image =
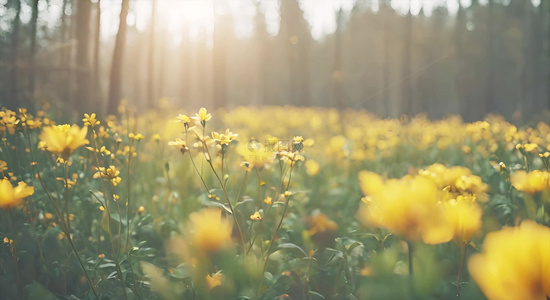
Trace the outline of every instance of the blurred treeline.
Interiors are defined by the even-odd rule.
[[[100,2],[109,1],[120,10],[120,19],[125,20],[134,0],[0,0],[0,102],[9,107],[30,106],[38,101],[46,100],[72,111],[115,113],[120,99],[126,99],[132,105],[141,109],[158,107],[160,99],[166,98],[178,107],[193,108],[200,106],[215,108],[245,105],[271,105],[330,106],[340,108],[363,108],[383,116],[424,113],[433,118],[459,113],[467,120],[479,119],[489,112],[525,118],[550,107],[550,1],[510,0],[460,1],[458,11],[450,13],[442,0],[428,16],[423,9],[414,14],[391,9],[390,1],[357,1],[351,11],[336,11],[337,30],[317,40],[313,39],[298,0],[280,0],[280,31],[274,36],[267,32],[263,4],[255,2],[256,10],[253,33],[250,37],[237,37],[234,28],[234,15],[216,13],[213,31],[202,30],[196,39],[190,39],[188,28],[182,28],[182,43],[173,43],[175,37],[162,28],[162,16],[157,13],[158,2],[168,0],[150,0],[152,18],[146,31],[141,31],[126,22],[119,22],[117,34],[108,39],[102,37]],[[48,12],[52,5],[62,6],[59,19],[54,21]],[[214,1],[212,6],[225,5],[225,1]]]

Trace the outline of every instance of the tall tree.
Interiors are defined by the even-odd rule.
[[[122,0],[119,22],[118,32],[116,38],[111,66],[110,78],[109,93],[107,111],[110,114],[116,114],[121,100],[122,70],[124,55],[124,51],[126,40],[127,18],[129,10],[129,0]]]
[[[383,107],[383,115],[388,116],[390,115],[390,84],[389,80],[390,72],[390,39],[391,29],[390,24],[391,12],[391,8],[389,0],[383,0],[381,7],[381,11],[383,14],[382,23],[383,21],[383,28],[382,33],[383,37],[382,52],[383,58],[382,65],[382,89],[383,97],[382,95]]]
[[[18,61],[19,42],[20,34],[20,26],[21,4],[21,0],[14,0],[13,3],[16,13],[16,14],[12,22],[11,47],[11,66],[10,71],[8,88],[10,91],[8,94],[8,100],[7,104],[8,108],[14,109],[21,106],[20,100],[18,96],[18,67],[17,69]]]
[[[36,61],[36,52],[37,36],[38,10],[39,0],[33,0],[31,5],[32,9],[31,22],[30,20],[31,28],[31,38],[30,48],[29,71],[29,93],[30,97],[33,97],[35,88],[35,83],[36,69],[35,65]]]
[[[487,40],[488,44],[486,52],[486,57],[488,65],[487,69],[487,73],[485,89],[485,113],[492,112],[495,107],[494,102],[494,94],[495,70],[494,55],[496,55],[495,43],[495,39],[494,35],[495,31],[494,20],[494,0],[488,0],[487,13],[488,14],[487,21]]]
[[[102,99],[103,99],[101,90],[101,79],[100,75],[101,69],[100,58],[101,36],[101,0],[97,0],[96,6],[95,23],[95,34],[94,38],[95,38],[94,46],[93,77],[93,81],[95,93],[95,97],[98,103],[103,103]]]
[[[281,2],[280,6],[281,24],[280,22],[279,42],[283,45],[287,45],[282,49],[285,53],[289,75],[287,84],[288,96],[288,102],[299,106],[309,105],[309,48],[311,41],[311,36],[307,22],[304,18],[302,9],[301,9],[297,0],[286,0]]]
[[[343,92],[342,79],[342,40],[341,35],[343,19],[343,12],[341,7],[338,12],[336,17],[337,25],[335,33],[334,57],[333,72],[333,104],[338,108],[341,113],[345,107],[345,101]]]
[[[155,42],[156,10],[157,0],[151,0],[151,18],[149,28],[148,58],[148,70],[147,74],[148,78],[147,91],[147,104],[148,108],[153,108],[155,105],[155,89],[154,85],[155,79],[155,71],[154,64],[155,58],[154,54],[155,46]]]
[[[464,84],[463,72],[461,71],[464,61],[465,57],[464,52],[466,21],[466,16],[465,9],[460,1],[458,1],[458,10],[456,15],[454,33],[454,61],[455,65],[454,68],[455,82],[454,86],[456,95],[459,102],[460,108],[459,112],[462,114],[466,114],[469,109],[469,99],[462,96],[462,92],[466,87]]]
[[[185,26],[182,36],[182,41],[180,46],[180,50],[182,62],[181,67],[181,88],[180,92],[182,101],[181,104],[187,106],[190,99],[191,91],[191,78],[192,74],[191,67],[191,62],[192,58],[191,55],[191,51],[192,43],[190,42],[189,31],[189,27]]]
[[[90,36],[90,20],[92,4],[89,0],[79,0],[77,5],[76,30],[77,45],[76,60],[77,73],[76,74],[77,92],[76,92],[78,104],[77,105],[83,109],[89,111],[94,108],[89,101],[90,97],[90,81],[91,77],[89,48]]]
[[[402,82],[402,113],[410,114],[413,113],[413,94],[411,72],[411,63],[412,41],[412,19],[411,4],[411,0],[409,0],[408,11],[404,21],[404,47],[403,51]]]
[[[212,60],[212,75],[213,83],[212,81],[214,107],[218,108],[227,107],[227,88],[226,65],[228,42],[229,35],[232,35],[232,20],[229,14],[225,13],[222,14],[218,13],[219,7],[217,2],[214,2],[214,13],[216,16],[214,24],[213,35]]]

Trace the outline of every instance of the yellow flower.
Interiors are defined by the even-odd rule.
[[[313,160],[308,160],[305,162],[305,166],[307,175],[311,176],[311,177],[315,176],[319,173],[320,169],[320,167],[319,163]]]
[[[264,199],[264,203],[268,204],[266,205],[271,205],[272,203],[272,197],[268,196]]]
[[[322,247],[332,247],[337,236],[338,226],[333,220],[329,219],[325,214],[320,213],[314,216],[310,216],[306,217],[306,218],[311,228],[303,233],[308,236],[318,245]]]
[[[200,121],[203,126],[204,126],[205,122],[210,120],[212,117],[212,115],[211,114],[207,112],[206,108],[202,107],[193,119]]]
[[[256,221],[258,221],[262,219],[262,218],[261,214],[257,211],[252,215],[250,215],[250,219]]]
[[[179,122],[187,126],[189,125],[187,124],[189,124],[191,120],[190,119],[187,115],[179,114],[177,118],[175,119]]]
[[[211,134],[214,141],[221,145],[227,145],[237,137],[238,135],[231,132],[230,129],[226,129],[225,133],[220,134],[216,132],[212,132],[212,134]]]
[[[144,136],[143,135],[138,133],[139,134],[129,133],[128,136],[131,139],[138,141],[144,138]]]
[[[116,169],[116,167],[111,165],[107,168],[101,167],[97,168],[97,172],[93,174],[93,178],[107,178],[111,182],[113,186],[117,186],[121,181],[121,177],[119,177],[120,173],[120,171]]]
[[[176,138],[175,141],[169,141],[168,144],[170,146],[174,146],[179,147],[181,152],[184,153],[189,150],[187,146],[185,141],[179,138]]]
[[[26,182],[19,182],[17,186],[13,187],[11,183],[8,179],[2,179],[0,182],[0,208],[4,209],[17,206],[21,203],[23,199],[33,194],[35,189],[31,186],[27,186]]]
[[[80,126],[64,124],[66,125],[61,125],[45,127],[40,135],[40,139],[44,143],[40,145],[46,147],[47,150],[64,158],[67,159],[73,151],[81,146],[85,145],[89,142],[86,138],[87,132],[87,127],[80,128]]]
[[[194,213],[190,215],[191,239],[190,239],[193,246],[200,252],[211,253],[217,252],[231,245],[231,241],[232,223],[221,216],[221,210],[216,208],[206,208]]]
[[[531,221],[525,221],[518,227],[509,227],[496,232],[489,233],[485,239],[481,253],[472,256],[468,262],[468,268],[472,277],[477,283],[485,295],[490,299],[538,299],[543,300],[550,296],[550,228]]]
[[[448,201],[443,204],[443,215],[444,221],[447,225],[446,229],[439,231],[448,234],[445,230],[450,230],[458,243],[466,244],[471,240],[472,236],[480,230],[482,225],[482,209],[477,203],[462,199],[463,197],[459,195],[459,199]]]
[[[4,172],[4,171],[8,170],[7,165],[8,164],[4,161],[0,160],[0,172]]]
[[[312,235],[325,233],[326,232],[334,232],[338,230],[338,226],[337,223],[328,218],[327,216],[321,213],[318,214],[312,217],[308,217],[307,219],[311,226],[311,229],[307,231],[308,235],[312,236]]]
[[[453,238],[453,232],[446,226],[440,209],[437,204],[441,197],[441,192],[433,181],[423,176],[406,176],[400,179],[393,179],[385,180],[377,174],[363,170],[359,175],[359,179],[362,191],[367,197],[361,206],[357,216],[363,224],[379,227],[384,227],[393,232],[404,237],[411,242],[420,239],[429,244],[437,244],[447,242]]]
[[[206,282],[209,289],[213,289],[218,286],[221,286],[223,278],[224,278],[222,273],[216,273],[211,276],[210,274],[207,274],[206,278]]]
[[[529,194],[533,194],[539,192],[548,188],[550,181],[550,173],[545,171],[535,170],[528,173],[525,171],[517,171],[512,174],[510,178],[512,185],[518,190]]]
[[[528,144],[524,144],[523,147],[524,148],[526,152],[531,152],[533,153],[538,151],[538,144],[534,143],[526,143]]]
[[[93,127],[100,124],[100,120],[99,122],[96,118],[96,114],[94,113],[90,114],[92,115],[84,114],[84,118],[82,120],[84,123],[84,125]]]

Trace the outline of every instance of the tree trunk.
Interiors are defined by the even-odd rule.
[[[486,52],[486,56],[488,64],[487,73],[487,77],[485,89],[485,111],[482,113],[486,114],[492,112],[495,107],[494,106],[494,60],[493,56],[497,53],[494,50],[494,27],[493,20],[494,16],[493,13],[494,5],[493,0],[489,0],[487,8],[488,10],[487,28],[488,28],[487,34],[488,44],[488,48]]]
[[[342,45],[341,31],[343,14],[342,9],[339,9],[337,16],[337,25],[335,33],[335,43],[333,73],[332,79],[334,83],[333,86],[333,105],[335,105],[341,114],[345,107],[345,100],[343,96],[342,83],[342,63],[341,59]]]
[[[412,30],[412,19],[411,4],[411,0],[409,0],[408,12],[406,17],[405,24],[405,42],[403,56],[404,54],[403,64],[402,93],[403,109],[402,113],[411,115],[413,112],[413,100],[411,74],[411,64]]]
[[[31,40],[30,49],[29,72],[29,95],[32,99],[33,95],[34,97],[36,68],[35,67],[36,48],[37,32],[38,8],[39,0],[32,0],[32,5],[31,28]]]
[[[154,88],[155,72],[154,64],[155,56],[154,58],[155,40],[155,32],[156,10],[156,0],[152,0],[151,15],[151,21],[149,30],[148,59],[148,70],[147,77],[148,75],[147,94],[147,108],[154,108],[155,98],[155,92]]]
[[[12,35],[12,45],[11,54],[12,62],[9,79],[10,80],[9,87],[10,91],[8,95],[8,101],[6,106],[11,109],[17,109],[21,104],[18,95],[18,78],[17,65],[19,45],[20,24],[21,4],[20,0],[16,0],[15,4],[16,6],[16,15],[13,21],[12,28],[13,28]]]
[[[101,44],[101,0],[97,0],[96,7],[95,34],[94,53],[93,80],[95,93],[95,97],[97,102],[102,104],[103,100],[101,86],[101,81],[100,77],[101,69],[100,71],[101,66],[100,61],[100,51],[99,51]]]
[[[79,0],[77,8],[77,23],[76,25],[77,43],[76,64],[77,68],[76,79],[77,87],[76,98],[79,104],[77,110],[82,109],[89,113],[93,107],[90,102],[90,80],[91,78],[90,73],[89,48],[91,4],[90,0]]]
[[[126,21],[129,9],[129,0],[122,0],[119,21],[119,26],[114,48],[113,58],[111,66],[110,81],[108,103],[107,112],[110,114],[116,114],[121,100],[122,70],[126,37],[126,31],[127,25]]]
[[[212,64],[213,94],[214,106],[216,109],[221,108],[225,108],[227,105],[226,90],[226,70],[225,66],[226,62],[227,34],[223,28],[229,24],[226,22],[227,16],[223,15],[219,16],[218,20],[214,25],[212,56]]]

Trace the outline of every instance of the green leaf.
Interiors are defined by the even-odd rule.
[[[291,243],[284,243],[279,245],[279,248],[288,249],[296,249],[300,251],[303,255],[307,257],[308,256],[304,250],[302,248],[295,244]]]

